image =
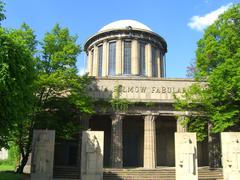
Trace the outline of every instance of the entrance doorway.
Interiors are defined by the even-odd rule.
[[[143,119],[141,116],[126,116],[123,120],[123,166],[126,167],[142,167],[143,165],[143,130],[144,126]]]
[[[175,166],[175,149],[174,138],[174,134],[176,131],[176,121],[175,117],[167,116],[159,116],[156,120],[156,133],[157,139],[156,137],[157,145],[157,166]]]

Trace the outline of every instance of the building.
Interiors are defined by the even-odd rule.
[[[165,77],[166,71],[166,62],[167,44],[163,37],[154,32],[147,26],[134,20],[121,20],[109,24],[105,26],[87,40],[85,44],[84,49],[88,56],[87,67],[88,75],[94,77],[94,81],[88,92],[96,101],[96,114],[84,120],[83,124],[85,129],[98,130],[104,131],[104,167],[111,168],[141,167],[148,169],[154,169],[159,166],[175,167],[174,136],[174,132],[184,132],[188,129],[182,126],[181,121],[189,114],[186,112],[179,112],[174,109],[174,95],[181,96],[185,89],[195,82],[191,79],[174,79]],[[61,171],[60,165],[79,165],[79,158],[74,158],[81,155],[79,149],[81,140],[72,144],[56,145],[55,156],[55,173]],[[209,158],[208,147],[208,139],[198,144],[198,162],[199,166],[208,166],[213,160]],[[115,100],[117,108],[111,108],[105,102]],[[67,151],[68,156],[65,159],[60,155]]]

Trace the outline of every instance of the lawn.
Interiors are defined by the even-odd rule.
[[[17,174],[13,173],[15,172],[0,172],[0,180],[28,180],[26,176],[25,175]]]

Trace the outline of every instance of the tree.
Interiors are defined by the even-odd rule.
[[[32,52],[29,48],[29,44],[24,37],[28,33],[25,25],[24,24],[20,30],[7,30],[3,28],[0,28],[0,93],[0,97],[1,95],[0,104],[0,147],[7,147],[9,139],[10,139],[12,130],[18,121],[20,121],[27,116],[29,110],[33,101],[33,96],[31,95],[33,91],[33,86],[32,86],[35,76],[35,72],[34,65],[35,63]],[[29,37],[33,34],[29,35]]]
[[[198,133],[198,139],[202,140],[209,134],[217,134],[223,131],[240,131],[240,60],[240,4],[236,4],[219,17],[215,22],[205,30],[203,38],[198,41],[198,47],[196,53],[196,67],[194,77],[197,83],[190,87],[186,92],[183,99],[177,99],[176,109],[192,112],[189,118],[186,119],[184,123],[189,125],[189,131],[194,131]]]
[[[90,81],[87,76],[79,77],[77,74],[77,70],[76,65],[77,57],[81,51],[80,46],[76,43],[77,37],[75,36],[71,36],[67,28],[61,28],[57,23],[51,31],[46,33],[42,42],[40,42],[41,48],[40,52],[37,52],[36,65],[37,76],[34,85],[35,90],[34,93],[35,100],[32,109],[30,118],[22,121],[16,129],[15,133],[16,141],[18,143],[22,159],[18,167],[17,172],[22,173],[23,169],[27,162],[29,154],[31,151],[31,145],[33,130],[36,129],[55,129],[57,137],[68,139],[70,138],[79,131],[79,118],[70,118],[82,115],[83,114],[92,112],[91,101],[86,92],[86,88]]]
[[[4,14],[5,10],[4,9],[4,4],[1,0],[0,2],[0,22],[6,18]],[[1,26],[1,22],[0,24]]]

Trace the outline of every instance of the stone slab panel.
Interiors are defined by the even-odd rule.
[[[82,141],[81,160],[81,180],[102,180],[103,178],[103,162],[104,142],[104,132],[102,131],[83,131],[82,136]]]
[[[55,131],[53,130],[34,130],[33,134],[32,149],[32,153],[31,172],[31,180],[52,180],[53,176],[53,167],[54,153],[55,135]]]
[[[176,176],[176,180],[198,180],[198,175],[197,156],[197,150],[196,133],[186,133],[176,132],[175,135],[175,160]]]
[[[2,148],[1,150],[0,148],[0,160],[4,160],[8,159],[8,151],[6,149]]]
[[[222,157],[222,162],[223,170],[224,180],[239,180],[240,178],[240,132],[222,132],[221,135],[221,139]]]

